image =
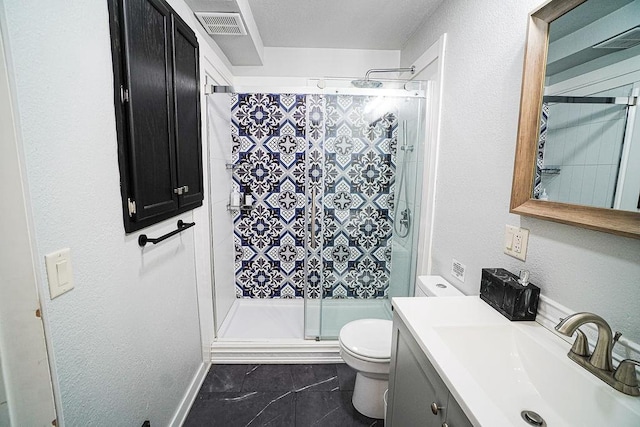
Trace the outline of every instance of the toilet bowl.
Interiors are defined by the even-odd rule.
[[[392,336],[392,324],[391,320],[371,319],[360,319],[346,324],[340,331],[339,336],[340,353],[345,363],[357,371],[352,403],[357,411],[366,416],[378,419],[384,418],[384,394],[388,387]],[[416,282],[415,297],[421,297],[462,296],[463,294],[440,276],[420,276]]]
[[[355,409],[362,414],[371,418],[383,419],[384,415],[383,395],[388,386],[391,346],[392,324],[391,320],[371,319],[361,319],[346,324],[341,330],[339,335],[340,353],[345,363],[357,371],[355,385],[352,400]]]

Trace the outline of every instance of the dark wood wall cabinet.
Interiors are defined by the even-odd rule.
[[[123,214],[125,231],[132,232],[202,205],[203,197],[203,176],[200,119],[199,80],[199,50],[195,34],[179,17],[164,0],[108,0],[111,33],[114,79],[114,92]]]

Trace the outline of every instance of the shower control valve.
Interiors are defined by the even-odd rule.
[[[410,219],[410,210],[408,209],[404,209],[401,213],[401,217],[399,221],[401,225],[408,227]]]

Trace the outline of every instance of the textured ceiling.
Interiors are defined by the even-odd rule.
[[[400,1],[378,0],[248,0],[265,47],[351,48],[356,49],[401,49],[426,16],[432,12],[442,0],[404,0]]]
[[[399,1],[379,0],[184,0],[194,12],[241,12],[245,24],[256,24],[247,36],[216,35],[212,37],[233,65],[262,65],[261,52],[263,47],[334,48],[351,49],[400,50],[425,19],[444,0],[403,0]]]

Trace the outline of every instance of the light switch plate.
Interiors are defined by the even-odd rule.
[[[525,261],[527,249],[529,233],[528,229],[521,228],[513,226],[506,225],[504,243],[504,253],[518,259]]]
[[[74,284],[71,260],[71,253],[69,248],[65,248],[58,251],[45,255],[45,261],[48,279],[51,300],[74,288]]]

